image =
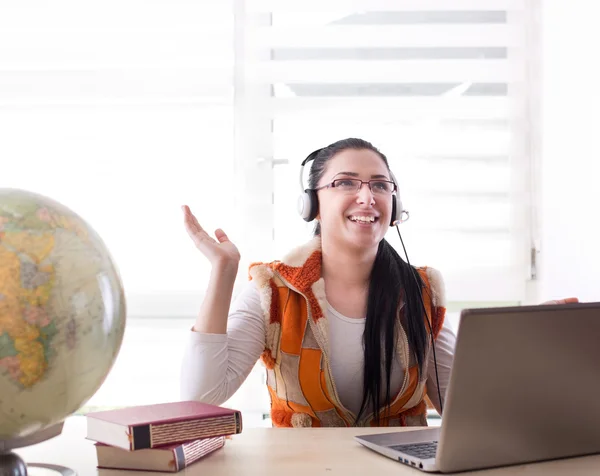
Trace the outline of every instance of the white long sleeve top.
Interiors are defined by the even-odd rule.
[[[227,334],[210,334],[190,331],[186,344],[181,372],[181,398],[185,400],[197,400],[218,405],[229,399],[246,379],[265,348],[265,324],[258,291],[251,280],[244,287],[232,304],[228,318]],[[329,328],[331,370],[341,402],[349,410],[357,414],[362,400],[363,367],[364,363],[362,339],[366,318],[347,318],[328,305],[326,316]],[[445,398],[453,358],[456,339],[455,333],[446,320],[435,342],[437,369],[441,397]],[[436,408],[440,412],[433,353],[430,353],[427,387],[428,396]],[[397,361],[392,364],[391,395],[399,391],[404,378],[403,370]]]

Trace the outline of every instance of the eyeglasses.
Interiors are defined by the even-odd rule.
[[[370,191],[375,195],[391,195],[396,192],[397,188],[395,183],[391,181],[378,179],[366,181],[363,181],[359,179],[353,179],[346,178],[342,179],[336,179],[326,185],[314,189],[315,191],[327,188],[332,188],[344,193],[357,193],[361,190],[362,184],[368,184]]]

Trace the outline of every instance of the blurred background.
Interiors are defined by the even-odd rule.
[[[313,150],[345,137],[362,137],[385,152],[400,183],[400,195],[412,218],[400,227],[412,264],[437,267],[445,276],[450,321],[456,326],[461,308],[532,303],[573,295],[583,300],[600,300],[596,269],[600,263],[595,205],[599,204],[600,73],[595,63],[600,5],[595,1],[487,0],[109,0],[0,1],[0,187],[23,188],[52,197],[79,213],[103,238],[120,268],[128,300],[128,322],[122,350],[108,379],[83,410],[179,400],[179,369],[183,345],[200,305],[210,267],[185,234],[180,206],[187,203],[209,231],[222,226],[243,253],[236,293],[250,262],[273,260],[310,237],[313,228],[295,213],[301,161]],[[239,392],[226,404],[243,410],[247,426],[268,425],[269,404],[262,367],[257,366]],[[391,228],[388,240],[401,252],[396,232]]]

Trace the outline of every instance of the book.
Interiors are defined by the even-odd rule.
[[[225,437],[216,437],[189,441],[185,443],[154,448],[131,451],[101,443],[95,443],[98,463],[97,468],[139,470],[169,472],[177,472],[204,457],[223,447],[225,443]]]
[[[240,411],[194,401],[184,401],[129,407],[120,409],[87,413],[87,439],[131,451],[181,443],[192,440],[237,434],[242,431],[242,416]]]

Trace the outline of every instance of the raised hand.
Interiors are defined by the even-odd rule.
[[[184,213],[184,225],[189,235],[198,249],[206,256],[213,266],[233,265],[237,266],[240,259],[240,254],[238,249],[229,239],[222,229],[215,230],[215,238],[211,237],[200,225],[198,221],[187,205],[183,205],[182,209]]]

